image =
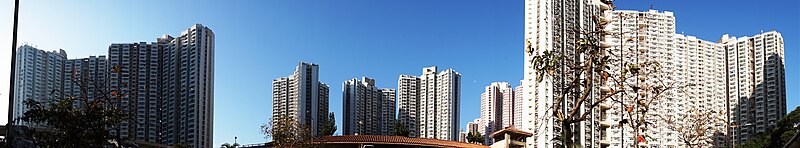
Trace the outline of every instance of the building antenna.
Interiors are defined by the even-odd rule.
[[[649,8],[651,10],[653,10],[653,5],[651,4]]]

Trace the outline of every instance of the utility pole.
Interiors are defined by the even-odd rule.
[[[10,47],[11,53],[10,80],[9,95],[8,114],[8,118],[6,128],[7,133],[5,138],[6,144],[10,147],[14,147],[13,142],[13,120],[13,116],[14,92],[15,74],[16,66],[15,68],[16,62],[16,48],[18,27],[19,5],[19,0],[15,0],[14,16],[13,25],[12,38],[11,49]]]

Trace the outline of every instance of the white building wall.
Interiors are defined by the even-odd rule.
[[[397,99],[398,101],[398,119],[401,123],[407,127],[410,133],[408,137],[419,137],[419,127],[420,123],[419,110],[419,101],[421,93],[421,89],[420,78],[416,76],[406,75],[400,75],[398,79]]]
[[[615,11],[608,11],[604,14],[611,17],[610,23],[604,28],[612,34],[605,36],[605,41],[616,45],[608,50],[613,54],[611,55],[623,55],[615,58],[625,63],[644,63],[649,60],[657,62],[663,66],[663,75],[671,76],[673,72],[680,72],[675,70],[681,68],[687,68],[688,65],[680,65],[685,63],[675,61],[678,60],[684,60],[689,53],[682,51],[675,51],[675,20],[672,12],[660,12],[653,10],[645,12],[621,10]],[[668,92],[663,95],[664,99],[657,99],[659,102],[653,104],[649,113],[654,118],[647,118],[656,122],[655,128],[649,128],[646,134],[653,137],[654,141],[648,141],[647,143],[654,146],[676,146],[680,143],[676,132],[665,127],[666,122],[659,118],[654,117],[658,115],[669,118],[676,118],[683,113],[683,99],[675,98],[683,95],[672,92]],[[621,116],[626,113],[625,109],[616,102],[609,111],[607,122],[615,124],[607,129],[607,138],[611,142],[610,147],[632,147],[636,136],[633,133],[633,129],[626,125],[619,126],[620,120],[630,118]],[[661,80],[667,84],[673,83],[676,77],[667,77]],[[620,63],[611,64],[611,71],[620,71]],[[636,84],[637,79],[629,79],[628,84]],[[625,103],[629,105],[634,104],[632,99],[628,99]],[[614,77],[619,77],[621,73],[613,73]],[[617,96],[621,98],[631,98],[630,96],[623,97]],[[652,78],[647,82],[652,84]],[[617,85],[611,83],[608,85]],[[622,35],[621,39],[618,35]]]
[[[273,79],[273,117],[288,115],[292,117],[300,123],[309,126],[312,130],[313,135],[319,134],[320,125],[321,119],[327,119],[328,115],[328,100],[329,88],[327,84],[321,83],[318,79],[319,72],[317,64],[312,63],[300,62],[291,76]]]
[[[718,43],[702,40],[695,37],[675,33],[675,19],[672,12],[661,12],[654,10],[643,12],[622,10],[622,11],[605,12],[613,16],[606,30],[618,34],[622,34],[622,39],[614,35],[606,35],[606,41],[623,45],[614,47],[611,51],[631,54],[639,52],[644,54],[623,58],[625,62],[634,63],[647,59],[659,62],[663,67],[662,71],[666,76],[666,82],[679,86],[689,86],[682,90],[670,91],[651,108],[654,115],[675,119],[680,118],[678,122],[684,126],[692,126],[693,120],[684,118],[695,112],[712,112],[712,118],[721,120],[711,125],[708,135],[717,134],[719,135],[705,137],[715,141],[703,145],[724,144],[724,133],[728,133],[736,143],[740,143],[757,132],[766,130],[785,114],[785,94],[785,85],[783,59],[783,43],[780,33],[772,31],[749,37],[736,38],[725,35]],[[666,128],[666,120],[653,118],[657,125],[646,133],[654,138],[647,143],[652,146],[667,147],[672,146],[683,147],[684,145],[676,131]],[[621,135],[633,129],[614,126],[608,130],[608,137],[612,147],[620,147],[623,139],[626,146],[632,146],[633,135]],[[618,122],[623,109],[616,104],[609,114],[609,122],[614,123]],[[620,68],[612,66],[612,71]]]
[[[485,129],[483,133],[484,139],[491,139],[490,134],[503,128],[511,125],[513,120],[513,92],[514,92],[510,85],[506,82],[494,82],[485,87],[485,92],[481,94],[481,127]],[[486,140],[484,145],[490,145],[494,142],[490,140]]]
[[[522,102],[522,130],[533,133],[526,141],[529,147],[552,147],[556,144],[551,140],[559,135],[555,131],[556,126],[552,113],[548,108],[553,106],[553,95],[558,93],[553,88],[562,85],[561,81],[556,81],[546,78],[540,82],[536,82],[536,72],[533,67],[532,60],[534,56],[541,54],[545,51],[558,52],[565,52],[566,55],[570,55],[578,36],[575,30],[590,32],[595,29],[595,24],[591,17],[600,16],[600,11],[596,5],[601,3],[596,0],[525,0],[525,30],[524,37],[525,45],[524,72]],[[598,140],[602,132],[597,125],[599,114],[592,114],[592,118],[577,125],[580,134],[575,135],[575,142],[589,147],[600,147]],[[580,107],[575,109],[590,111]],[[572,108],[565,108],[571,111]]]
[[[363,76],[362,81],[355,78],[344,82],[342,86],[343,96],[343,128],[342,130],[344,135],[393,135],[395,113],[395,90],[386,88],[380,89],[375,86],[375,80]]]
[[[455,141],[458,140],[458,128],[460,101],[460,74],[451,69],[448,69],[438,73],[436,72],[437,66],[423,68],[423,75],[420,76],[421,82],[419,109],[419,137],[424,138],[430,138]]]
[[[726,60],[727,88],[729,119],[734,126],[729,129],[734,137],[736,143],[741,143],[753,137],[756,133],[765,131],[774,126],[779,119],[786,114],[786,101],[784,53],[784,42],[781,34],[775,31],[761,33],[751,37],[746,37],[737,38],[724,35],[719,42],[724,47]]]
[[[9,107],[14,107],[14,112],[11,113],[14,119],[13,123],[17,125],[34,126],[34,125],[22,121],[21,118],[28,109],[24,103],[27,100],[35,100],[40,101],[52,99],[56,97],[62,97],[61,93],[50,94],[53,92],[63,92],[63,67],[67,56],[64,50],[52,51],[45,51],[29,45],[24,45],[17,48],[16,70],[14,92],[14,105]]]

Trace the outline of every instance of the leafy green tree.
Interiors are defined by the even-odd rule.
[[[240,145],[238,143],[228,144],[230,143],[225,143],[221,145],[221,148],[238,148]]]
[[[738,145],[739,147],[766,148],[779,147],[783,147],[787,142],[791,140],[795,134],[797,134],[800,127],[796,127],[793,125],[800,123],[800,107],[798,107],[780,120],[775,127],[765,132],[759,133],[754,137],[744,143]]]
[[[468,142],[473,143],[483,144],[485,141],[485,139],[481,133],[479,132],[475,133],[471,132],[469,134],[468,132],[467,138]]]
[[[400,122],[396,120],[394,126],[394,135],[396,136],[400,136],[409,137],[410,133],[410,132],[406,126],[406,125],[401,122]]]
[[[42,147],[95,147],[118,146],[113,144],[125,143],[126,140],[112,134],[108,131],[125,120],[130,120],[128,115],[121,106],[115,103],[126,95],[121,93],[119,87],[111,89],[103,88],[100,82],[94,82],[75,71],[72,75],[71,79],[71,83],[75,83],[80,88],[81,96],[68,96],[62,98],[55,94],[56,91],[51,92],[53,99],[41,101],[33,100],[27,100],[23,103],[30,109],[23,114],[22,120],[36,125],[41,126],[41,130],[36,130],[32,133],[36,144]],[[119,73],[121,68],[115,66],[112,70],[113,73]],[[86,95],[91,91],[95,98],[90,98]]]
[[[234,139],[235,139],[233,144],[227,143],[222,144],[221,147],[222,148],[237,148],[242,145],[238,144],[238,142],[236,142],[238,138],[239,137],[234,137]]]
[[[337,129],[336,125],[334,124],[336,123],[335,118],[334,112],[330,112],[328,118],[321,123],[323,123],[320,130],[320,136],[330,136],[334,134]]]

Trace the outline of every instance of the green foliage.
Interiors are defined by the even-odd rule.
[[[797,132],[800,128],[794,126],[795,124],[800,123],[800,107],[798,107],[780,120],[778,122],[776,126],[766,132],[760,133],[746,142],[737,146],[742,147],[760,148],[764,147],[767,148],[778,147],[782,147],[794,137]]]
[[[125,95],[116,91],[109,91],[105,88],[90,88],[85,81],[89,78],[76,79],[77,72],[72,75],[72,82],[79,86],[83,95],[90,91],[95,93],[97,98],[88,98],[85,96],[71,96],[63,98],[59,98],[54,95],[52,100],[43,101],[31,100],[27,100],[23,103],[30,109],[23,114],[22,120],[28,122],[35,124],[33,135],[35,142],[42,147],[98,147],[111,146],[110,141],[117,141],[114,143],[124,143],[123,139],[110,134],[109,129],[128,119],[129,115],[124,110],[114,103],[118,101]]]
[[[479,132],[473,133],[475,132],[469,132],[466,138],[468,142],[473,143],[477,143],[482,144],[486,141],[485,140],[482,134]]]
[[[239,143],[228,144],[230,143],[225,143],[221,145],[221,148],[237,148],[242,145],[237,144]]]
[[[323,122],[321,122],[322,124],[320,131],[321,136],[330,136],[334,134],[337,129],[336,125],[335,124],[335,116],[333,112],[330,112],[329,117]]]
[[[395,121],[394,128],[394,135],[396,136],[400,136],[409,137],[410,133],[410,132],[406,126],[406,125],[398,121]]]
[[[101,147],[107,144],[109,140],[116,138],[109,133],[109,128],[122,122],[126,115],[122,110],[106,105],[101,105],[104,103],[96,100],[89,102],[85,109],[73,108],[74,98],[65,98],[53,103],[44,103],[31,100],[24,101],[26,105],[30,110],[25,113],[23,117],[24,121],[35,123],[39,125],[44,125],[45,129],[35,132],[34,136],[38,144],[45,147],[50,146],[57,146],[78,147],[82,146]]]

